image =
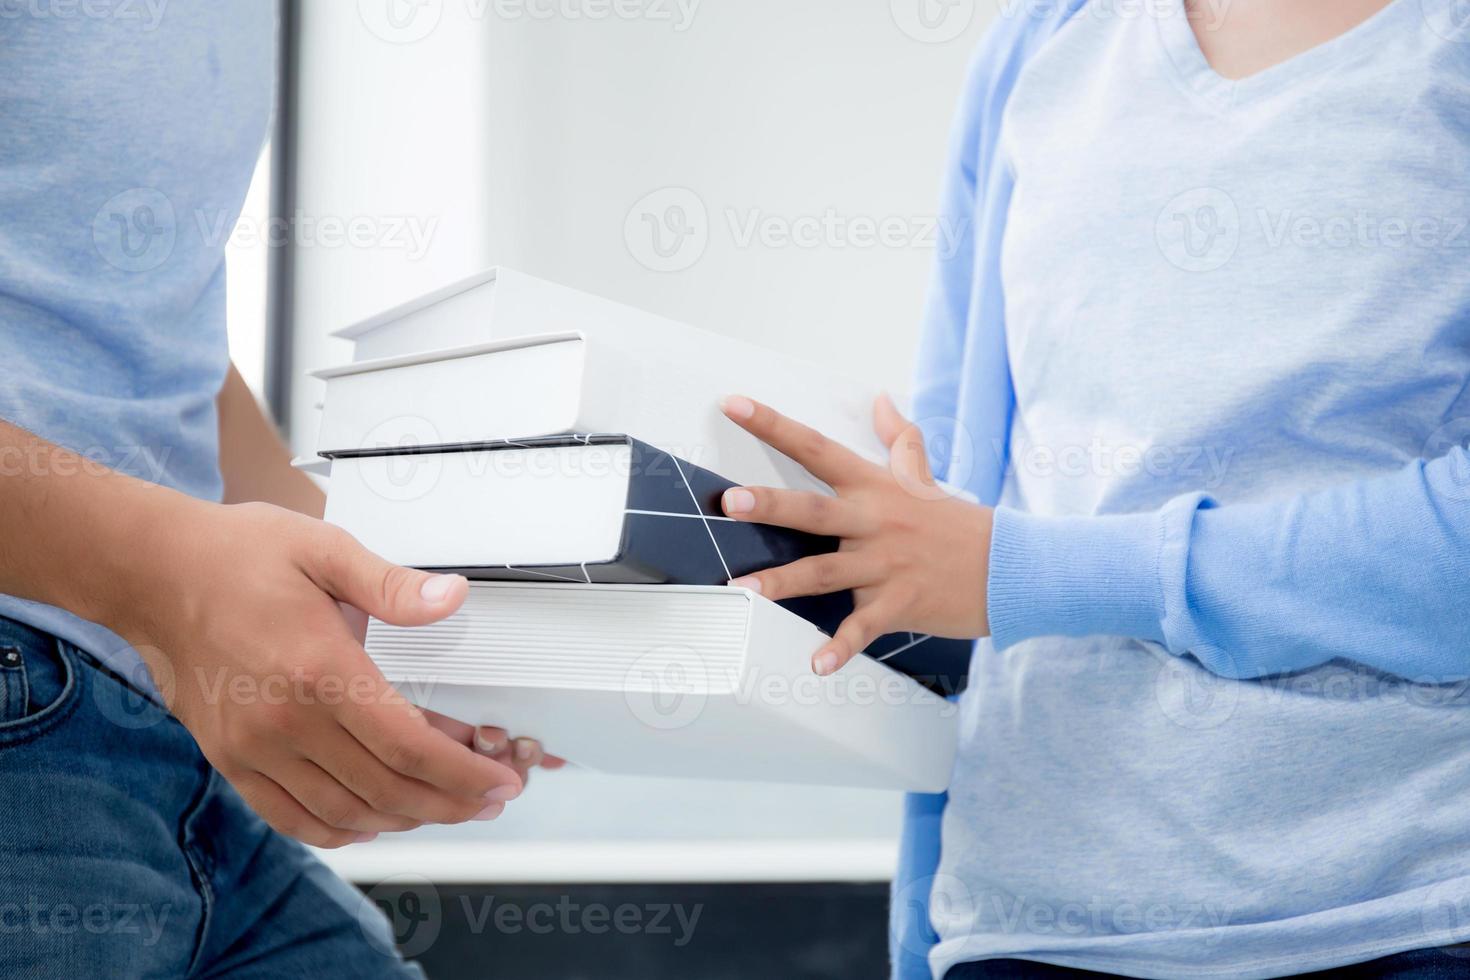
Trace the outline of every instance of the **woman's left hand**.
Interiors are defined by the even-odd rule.
[[[910,631],[955,638],[987,636],[986,589],[993,510],[949,495],[932,477],[921,431],[906,420],[886,396],[875,403],[875,428],[891,454],[888,468],[873,463],[809,428],[742,396],[731,396],[721,406],[732,421],[803,466],[834,489],[835,495],[762,488],[733,488],[724,494],[723,509],[732,519],[775,525],[841,539],[840,550],[746,576],[731,582],[775,600],[853,589],[856,608],[812,660],[813,671],[821,676],[833,673],[884,633]]]

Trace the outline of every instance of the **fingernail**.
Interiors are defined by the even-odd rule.
[[[501,802],[495,802],[489,804],[471,819],[475,821],[486,822],[495,820],[502,814],[505,808],[505,804]]]
[[[730,587],[747,589],[758,595],[762,593],[761,584],[758,578],[754,576],[747,576],[734,579],[727,583]]]
[[[533,743],[529,740],[522,739],[516,741],[515,753],[515,757],[519,760],[523,761],[528,760],[532,757],[534,750]]]
[[[749,490],[734,488],[726,491],[723,497],[723,506],[726,514],[730,515],[748,513],[754,510],[755,504],[755,497]]]
[[[474,742],[477,752],[487,755],[496,755],[505,749],[505,742],[503,738],[497,738],[493,739],[486,737],[481,729],[475,729]]]
[[[485,800],[497,803],[505,803],[515,799],[522,793],[522,788],[514,784],[506,784],[493,789],[485,795]]]
[[[824,651],[816,656],[813,661],[813,670],[819,676],[827,676],[831,674],[837,669],[838,661],[837,653],[830,651]]]
[[[421,587],[421,599],[431,603],[437,603],[443,601],[455,585],[459,576],[453,575],[436,575],[425,580]]]
[[[749,399],[743,396],[731,395],[723,399],[721,406],[726,415],[737,420],[746,420],[753,416],[755,409],[755,404]]]
[[[356,844],[361,844],[371,842],[379,836],[375,831],[370,833],[361,833],[355,837],[353,843]]]

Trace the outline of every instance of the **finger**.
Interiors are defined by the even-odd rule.
[[[727,417],[755,436],[802,465],[814,475],[835,488],[859,478],[870,470],[872,465],[848,449],[811,428],[784,416],[769,407],[741,396],[730,396],[724,400],[721,407]]]
[[[861,552],[836,552],[804,558],[789,564],[732,580],[729,585],[739,588],[748,588],[773,601],[806,596],[821,595],[877,584],[882,578],[882,570],[877,561]]]
[[[901,414],[889,396],[885,394],[875,401],[874,410],[875,431],[890,451],[890,470],[902,486],[928,490],[935,485],[928,457],[926,442],[922,430]]]
[[[309,759],[293,759],[271,769],[273,781],[320,821],[331,828],[359,832],[402,832],[420,827],[423,821],[377,810]]]
[[[875,430],[883,444],[891,450],[895,442],[911,424],[898,410],[890,395],[883,393],[874,402],[874,420]]]
[[[477,752],[492,758],[496,758],[507,751],[510,741],[508,733],[502,728],[490,726],[483,726],[476,729],[474,733],[474,746]]]
[[[871,532],[872,522],[866,518],[862,509],[851,501],[825,494],[756,487],[728,489],[722,496],[722,507],[726,515],[736,520],[780,526],[831,537],[855,537]]]
[[[538,740],[527,738],[518,738],[509,742],[500,758],[515,769],[525,782],[529,782],[531,771],[536,768],[556,768],[546,764],[549,757],[545,754],[543,746]]]
[[[500,750],[491,756],[494,760],[512,768],[521,779],[522,791],[529,786],[530,774],[529,767],[524,767],[518,764],[515,757],[513,740],[509,740],[501,746]]]
[[[393,770],[369,752],[345,730],[338,729],[334,740],[327,741],[314,760],[328,776],[365,803],[372,811],[391,818],[408,819],[416,823],[456,824],[467,821],[495,819],[504,803],[520,794],[519,782],[503,785],[482,796],[468,797],[454,794]],[[288,789],[309,805],[310,801],[296,792],[296,787],[288,785]],[[314,809],[318,816],[327,817],[320,811]]]
[[[544,752],[544,747],[537,741],[539,752],[534,764],[536,768],[552,771],[565,767],[569,763],[564,759]],[[520,765],[511,754],[510,763],[514,766]],[[528,778],[528,773],[522,773]]]
[[[378,697],[367,703],[347,704],[335,715],[343,727],[388,768],[458,796],[473,800],[487,798],[493,791],[504,795],[512,785],[519,792],[520,781],[511,769],[484,756],[430,725],[422,712],[409,705],[383,680]]]
[[[324,530],[302,558],[303,570],[324,592],[382,621],[401,626],[419,626],[436,622],[455,612],[462,604],[468,592],[468,581],[458,575],[436,575],[392,564],[364,548],[346,532],[324,525]]]
[[[524,765],[517,759],[514,749],[520,740],[511,740],[504,729],[487,725],[476,730],[475,739],[476,750],[512,767],[522,776],[524,782],[529,782],[529,767]],[[534,765],[546,770],[551,771],[566,767],[567,761],[557,756],[545,753],[538,740],[525,740],[535,742],[536,748]]]
[[[372,840],[377,834],[332,828],[310,812],[289,793],[268,777],[256,772],[232,774],[226,777],[254,812],[280,833],[314,847],[331,849]]]
[[[812,659],[812,670],[820,676],[827,676],[840,669],[878,637],[887,631],[886,618],[881,608],[874,604],[860,608],[846,618],[830,640]]]
[[[458,743],[468,746],[474,746],[475,727],[471,725],[430,710],[423,709],[424,716],[431,727],[444,733]]]
[[[544,757],[544,753],[541,745],[538,740],[527,738],[517,738],[514,743],[514,750],[515,766],[519,769],[529,770],[540,764]]]

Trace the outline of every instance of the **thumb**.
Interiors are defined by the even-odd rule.
[[[398,626],[422,626],[441,620],[459,609],[468,594],[468,583],[463,576],[434,574],[392,564],[367,550],[344,532],[337,546],[327,550],[308,573],[319,586],[332,597],[384,622]]]
[[[873,415],[875,430],[884,446],[892,450],[895,443],[910,425],[896,406],[890,394],[885,393],[875,399]]]
[[[934,483],[929,463],[924,435],[920,427],[908,421],[900,412],[889,395],[885,394],[876,400],[874,408],[874,423],[877,434],[890,451],[890,469],[897,480],[908,489],[920,496],[927,496]]]

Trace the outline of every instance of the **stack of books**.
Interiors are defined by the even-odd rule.
[[[885,456],[870,423],[874,390],[814,366],[500,267],[340,332],[355,344],[354,363],[318,373],[327,383],[317,454],[330,465],[327,517],[391,562],[470,577],[471,593],[462,611],[434,626],[408,629],[371,622],[366,649],[391,682],[417,703],[470,723],[498,725],[540,739],[549,751],[591,768],[625,773],[936,790],[947,784],[955,743],[953,708],[942,696],[961,689],[968,669],[970,643],[911,634],[886,635],[832,678],[815,678],[809,660],[853,606],[850,593],[775,602],[725,584],[741,576],[837,548],[833,539],[725,518],[719,500],[732,485],[756,485],[831,492],[801,467],[732,424],[717,408],[722,395],[740,393],[759,399],[880,463]]]

